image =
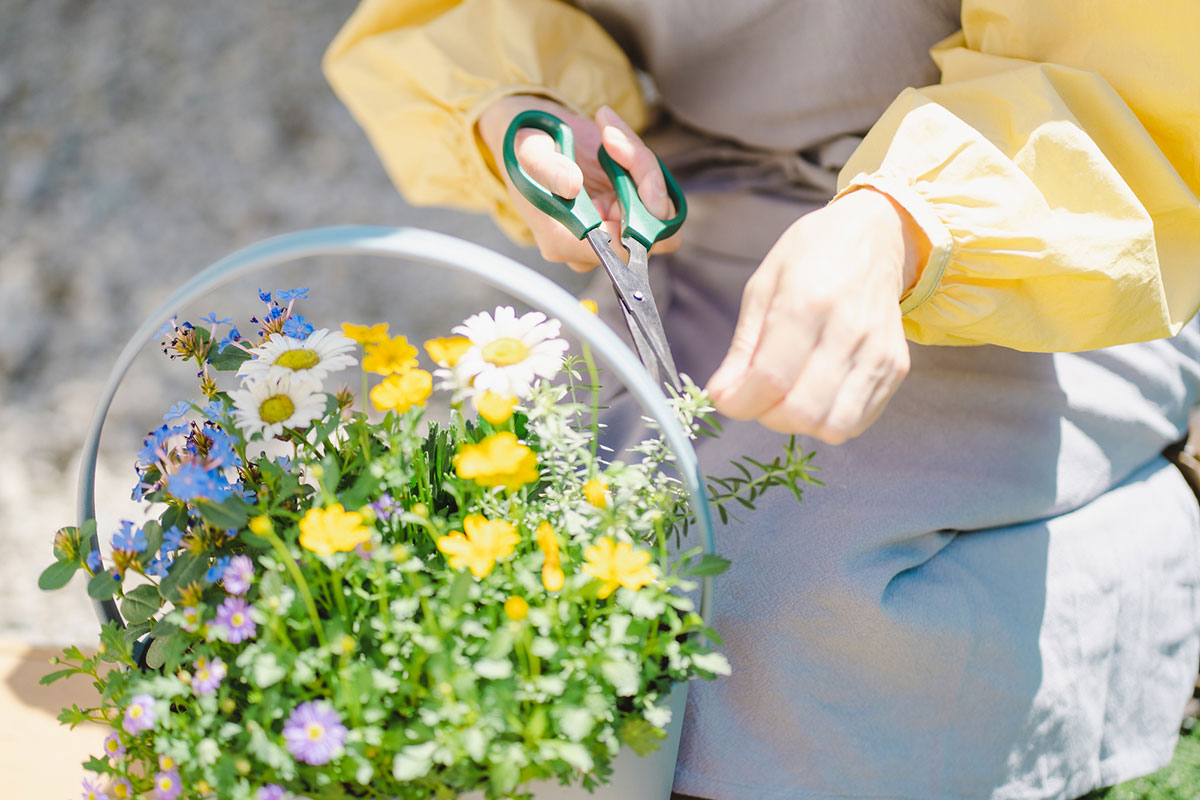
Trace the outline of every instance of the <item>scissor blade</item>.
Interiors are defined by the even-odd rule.
[[[661,367],[675,388],[680,389],[681,385],[650,287],[646,267],[646,250],[637,240],[623,240],[630,253],[632,267],[625,264],[612,249],[608,234],[599,228],[586,234],[588,239],[613,283],[638,353],[652,375],[658,380]]]

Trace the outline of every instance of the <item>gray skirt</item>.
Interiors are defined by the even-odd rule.
[[[838,447],[808,441],[825,486],[806,489],[802,504],[782,490],[718,531],[718,550],[734,564],[716,583],[714,623],[735,672],[730,677],[691,685],[674,790],[714,800],[1068,798],[1154,770],[1169,762],[1200,654],[1200,520],[1195,499],[1178,471],[1159,455],[1165,446],[1182,438],[1200,386],[1200,326],[1194,321],[1174,339],[1073,354],[1030,354],[994,347],[949,348],[912,346],[912,371],[882,416],[866,434]],[[696,195],[680,252],[651,259],[657,295],[679,367],[703,384],[724,355],[736,318],[742,285],[783,228],[810,208],[749,195]],[[701,459],[709,475],[726,475],[735,456],[775,457],[786,439],[753,423],[729,422],[723,438],[699,443]],[[627,398],[616,396],[608,418],[615,437],[638,436],[640,415]],[[610,301],[602,313],[620,330],[620,315]],[[601,275],[593,297],[612,296]]]

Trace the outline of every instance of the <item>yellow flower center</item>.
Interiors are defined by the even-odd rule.
[[[112,786],[114,794],[117,798],[127,798],[131,797],[130,790],[125,783],[119,783]]]
[[[158,790],[165,792],[170,790],[173,786],[173,778],[168,775],[160,775],[157,782]]]
[[[509,366],[520,362],[528,357],[530,350],[523,342],[518,339],[510,337],[505,337],[494,340],[482,348],[482,355],[485,361],[498,366]]]
[[[132,705],[128,710],[129,715],[131,719],[135,719],[139,718],[143,714],[143,710],[142,706],[138,705]]]
[[[270,424],[283,422],[292,417],[295,411],[295,407],[290,397],[284,394],[270,396],[260,404],[259,415],[263,422]]]
[[[301,370],[310,369],[320,363],[321,359],[317,353],[309,349],[292,349],[286,351],[276,358],[273,364],[294,370]]]
[[[242,627],[245,619],[243,612],[236,612],[230,617],[231,623],[234,627]],[[203,674],[207,674],[207,670],[205,670]]]
[[[324,727],[319,722],[311,722],[306,725],[305,732],[310,741],[318,741],[323,738],[325,731]]]

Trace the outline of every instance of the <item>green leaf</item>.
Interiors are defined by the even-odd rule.
[[[702,577],[720,575],[730,567],[730,561],[720,556],[706,553],[699,561],[693,564],[688,564],[681,570],[681,574],[692,577]]]
[[[57,561],[45,569],[39,577],[38,582],[39,588],[46,591],[51,591],[59,589],[65,586],[80,567],[79,563],[72,561]]]
[[[666,731],[656,727],[643,718],[629,717],[623,722],[618,731],[618,736],[623,743],[640,756],[645,756],[656,751],[659,747],[659,742],[667,738]]]
[[[197,509],[201,517],[207,522],[215,527],[223,530],[234,529],[240,529],[246,525],[253,507],[240,497],[234,495],[218,504],[202,500],[197,503]]]
[[[155,638],[151,643],[146,654],[146,663],[149,668],[154,669],[159,669],[165,664],[165,639]]]
[[[133,643],[149,632],[152,624],[146,621],[142,621],[130,625],[121,630],[122,637],[127,644],[132,648]]]
[[[207,557],[194,555],[189,553],[180,556],[176,559],[167,576],[160,584],[160,591],[165,598],[173,602],[179,599],[179,591],[183,588],[194,582],[202,581],[209,565]]]
[[[149,521],[143,527],[143,532],[147,541],[147,545],[144,552],[147,558],[151,558],[158,552],[162,545],[164,531],[162,525],[155,521]]]
[[[71,668],[55,671],[47,674],[41,677],[39,681],[39,685],[47,686],[61,679],[77,673],[79,670]]]
[[[227,345],[222,352],[217,352],[217,348],[215,344],[208,358],[209,363],[216,371],[229,372],[236,371],[247,360],[251,358],[250,354],[235,345]]]
[[[97,600],[105,600],[111,598],[120,587],[122,583],[117,579],[109,571],[102,571],[93,576],[90,580],[87,587],[87,592],[90,597]]]
[[[150,585],[141,585],[127,593],[121,604],[121,612],[128,623],[136,623],[148,620],[161,608],[161,600],[157,587]]]
[[[449,605],[452,608],[458,608],[464,604],[468,597],[470,589],[474,579],[469,570],[460,570],[456,576],[450,592]]]
[[[187,525],[187,510],[185,506],[179,505],[170,505],[160,518],[160,522],[164,531],[174,527],[181,531],[185,529]]]

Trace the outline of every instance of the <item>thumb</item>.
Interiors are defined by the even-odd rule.
[[[649,212],[662,219],[671,217],[672,207],[667,194],[665,181],[657,157],[625,121],[608,106],[604,106],[596,113],[596,121],[601,130],[602,144],[616,162],[630,172],[642,202]]]
[[[718,404],[738,389],[756,351],[762,334],[763,326],[775,287],[776,276],[773,270],[769,272],[760,270],[748,281],[744,290],[738,319],[729,349],[721,364],[709,380],[706,389],[710,395]]]
[[[583,187],[584,176],[581,169],[571,158],[559,152],[554,139],[547,133],[534,129],[522,129],[517,135],[514,145],[514,150],[521,165],[532,179],[561,197],[569,199],[577,196]]]

